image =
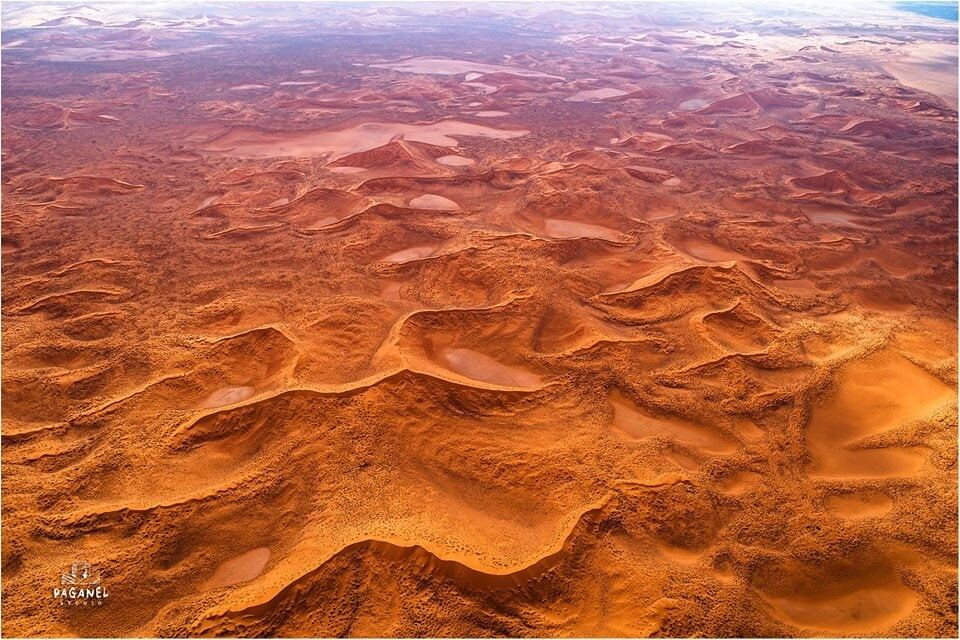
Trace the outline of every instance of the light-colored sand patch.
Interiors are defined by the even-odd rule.
[[[278,82],[278,86],[306,86],[318,84],[316,81],[283,81],[279,83]]]
[[[865,257],[874,260],[886,271],[895,277],[904,278],[920,271],[922,267],[916,256],[893,247],[882,244],[860,252]]]
[[[409,205],[416,208],[436,210],[456,210],[460,208],[456,202],[442,196],[434,194],[425,194],[413,198],[409,200]]]
[[[531,78],[541,78],[562,79],[561,77],[523,68],[446,58],[416,57],[410,59],[388,63],[368,65],[374,68],[388,69],[402,72],[441,75],[457,75],[471,72],[478,73],[499,73]]]
[[[723,454],[730,453],[736,449],[735,443],[724,437],[683,419],[675,417],[659,417],[642,409],[625,397],[618,393],[613,393],[610,398],[614,411],[613,425],[615,429],[633,438],[641,439],[657,436],[663,436],[699,448],[708,453]]]
[[[334,216],[324,216],[316,221],[305,229],[309,231],[315,231],[320,230],[328,226],[336,223],[345,218]]]
[[[475,160],[461,156],[455,155],[449,155],[445,156],[441,156],[435,160],[440,164],[451,166],[469,166],[475,164]]]
[[[207,197],[196,206],[192,213],[196,213],[216,203],[222,196],[222,194],[214,194]]]
[[[254,394],[254,388],[249,386],[240,386],[238,387],[226,387],[216,390],[206,398],[200,406],[202,408],[215,408],[229,405],[237,403],[249,398]]]
[[[272,556],[269,548],[261,547],[250,551],[225,562],[220,565],[213,576],[204,584],[204,589],[214,589],[250,581],[260,575]]]
[[[680,103],[678,109],[685,111],[690,111],[699,109],[704,107],[709,104],[710,104],[711,100],[701,99],[690,99]]]
[[[889,496],[878,494],[848,494],[832,496],[827,499],[826,506],[829,511],[844,518],[851,519],[856,519],[881,516],[889,512],[893,506],[893,501]]]
[[[175,50],[161,51],[150,49],[112,49],[93,47],[51,47],[45,49],[38,55],[38,59],[54,62],[97,62],[116,61],[149,60],[167,57],[179,53]]]
[[[362,167],[342,166],[337,167],[332,167],[328,169],[331,173],[342,174],[354,174],[361,173],[368,170]]]
[[[501,129],[454,120],[444,120],[431,124],[382,123],[378,122],[364,123],[344,130],[292,131],[286,132],[268,131],[246,127],[235,127],[203,144],[203,150],[218,152],[237,157],[258,158],[323,155],[332,160],[356,152],[369,150],[386,144],[396,139],[401,139],[448,147],[456,146],[458,136],[494,139],[513,139],[527,135],[529,131],[521,129]]]
[[[384,262],[401,263],[422,259],[434,255],[437,249],[437,246],[417,246],[398,251],[387,256],[382,259]]]
[[[692,257],[709,262],[725,262],[733,260],[742,260],[747,259],[745,256],[731,249],[724,248],[703,240],[697,239],[687,239],[680,243],[679,248]]]
[[[759,474],[751,471],[740,471],[727,478],[719,487],[722,492],[728,495],[738,496],[744,494],[758,482],[763,477]]]
[[[228,89],[231,91],[240,91],[255,90],[266,89],[270,88],[266,85],[258,84],[247,84],[241,85],[233,86]]]
[[[493,110],[487,111],[479,111],[473,114],[478,117],[489,118],[501,117],[509,115],[509,112]]]
[[[696,459],[684,453],[676,451],[678,452],[671,452],[665,456],[668,459],[675,463],[683,469],[690,471],[695,471],[699,470],[700,464]]]
[[[622,96],[627,94],[628,92],[619,89],[607,87],[609,88],[604,88],[589,90],[582,90],[566,98],[565,101],[570,102],[577,102],[600,101],[606,99]]]
[[[804,215],[812,222],[819,224],[834,224],[838,225],[863,228],[865,226],[859,222],[856,215],[838,208],[826,206],[813,205],[802,207]]]
[[[950,401],[956,396],[947,385],[904,358],[891,352],[885,352],[847,365],[841,370],[835,391],[813,410],[808,429],[808,442],[816,460],[815,474],[819,476],[859,478],[901,476],[913,474],[925,463],[928,451],[919,448],[895,447],[860,449],[847,446],[860,439],[896,428],[912,419],[921,418],[943,403]]]
[[[547,235],[554,238],[563,239],[567,239],[583,237],[604,239],[616,242],[619,238],[619,234],[614,230],[603,226],[558,219],[546,219],[544,222],[544,228]]]
[[[757,424],[757,423],[747,418],[740,418],[734,420],[736,430],[745,439],[752,442],[756,441],[765,436],[765,432]]]
[[[780,618],[800,627],[859,635],[881,629],[903,617],[914,605],[917,599],[916,593],[901,585],[862,589],[839,596],[832,596],[827,592],[818,597],[766,598]]]
[[[473,72],[467,73],[464,77],[465,82],[471,82],[480,78],[484,75],[480,73]]]
[[[685,549],[664,544],[657,544],[658,551],[669,561],[689,566],[693,566],[697,564],[705,554],[701,551]]]
[[[538,386],[541,382],[540,377],[532,372],[516,367],[505,365],[482,353],[464,348],[453,348],[442,351],[443,359],[452,370],[466,377],[485,382],[507,386],[522,387],[529,387]]]
[[[957,44],[952,44],[925,42],[915,42],[904,48],[907,53],[905,57],[883,64],[884,70],[891,74],[903,85],[923,90],[938,96],[954,109],[958,109],[958,78],[957,73],[958,63]]]
[[[652,221],[674,217],[679,214],[679,208],[671,205],[662,205],[656,204],[648,207],[641,215],[639,219],[648,221]]]

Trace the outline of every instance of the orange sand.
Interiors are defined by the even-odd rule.
[[[137,24],[104,2],[62,8],[6,3],[3,61],[2,632],[9,636],[411,636],[662,637],[957,636],[957,130],[954,25],[857,4],[836,15],[704,6],[403,5],[215,3],[201,16],[141,6]],[[61,606],[50,597],[63,572],[82,559],[94,565],[110,595],[102,606]]]

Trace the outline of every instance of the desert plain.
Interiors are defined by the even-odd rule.
[[[2,631],[5,636],[957,636],[957,23],[898,3],[801,5],[621,4],[27,3],[2,6]],[[89,562],[110,595],[99,603],[63,604],[50,594],[77,561]]]

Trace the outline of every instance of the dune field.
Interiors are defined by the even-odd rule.
[[[5,636],[536,636],[957,637],[957,23],[888,4],[836,5],[556,4],[7,4],[2,9],[2,631]],[[87,562],[108,594],[97,602],[58,600],[51,591],[75,579],[76,562]]]

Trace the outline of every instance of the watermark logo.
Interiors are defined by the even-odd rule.
[[[60,575],[60,586],[52,588],[53,598],[63,605],[68,606],[102,606],[109,596],[108,592],[102,582],[101,572],[86,561],[74,561],[68,569]]]

